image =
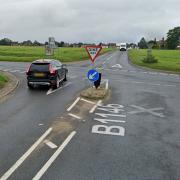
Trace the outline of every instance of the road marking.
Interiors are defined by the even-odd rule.
[[[62,144],[55,152],[51,157],[46,163],[35,176],[32,180],[39,180],[48,169],[51,165],[56,159],[63,150],[68,144],[74,136],[76,133],[76,131],[71,132],[70,134],[65,140]]]
[[[13,69],[4,69],[3,71],[8,72],[6,71],[11,71]]]
[[[109,82],[107,78],[106,80],[106,84],[105,89],[108,90],[109,84],[108,85]]]
[[[68,113],[68,115],[77,119],[81,120],[82,118],[81,117],[71,113]]]
[[[126,116],[127,115],[114,114],[106,114],[100,113],[96,113],[94,114],[98,115],[102,117],[106,117],[105,118],[108,116],[121,117],[125,118]]]
[[[120,126],[112,126],[98,125],[94,125],[92,128],[92,133],[99,134],[109,135],[120,136],[125,136],[125,128]],[[112,131],[115,130],[116,130],[116,132]]]
[[[48,140],[45,140],[44,143],[52,149],[54,149],[58,147],[57,145]]]
[[[96,105],[94,105],[90,111],[89,112],[89,113],[93,113],[97,107],[101,105],[102,101],[103,100],[99,100]]]
[[[46,95],[49,95],[62,89],[70,85],[71,84],[73,83],[71,82],[69,82],[63,86],[60,87],[54,90],[51,88],[47,91]]]
[[[30,150],[29,148],[21,158],[20,156],[20,160],[19,158],[16,163],[0,178],[0,180],[4,180],[8,179],[17,168],[24,162],[27,158],[37,147],[46,137],[46,136],[50,134],[52,130],[52,127],[51,127],[35,142],[30,148]]]
[[[126,123],[126,121],[120,120],[107,119],[103,119],[95,118],[93,119],[102,123],[107,124],[109,122],[113,122],[122,123]]]
[[[95,102],[87,100],[88,99],[81,98],[81,100],[90,104],[95,104]]]
[[[153,108],[147,109],[139,106],[133,105],[130,106],[139,110],[135,111],[127,112],[130,114],[137,114],[147,112],[155,116],[162,117],[162,118],[166,116],[163,115],[163,113],[158,113],[154,111],[164,110],[164,108],[159,107],[161,108]]]
[[[19,70],[13,70],[9,72],[15,73],[13,72],[19,72]]]
[[[122,66],[119,64],[115,64],[117,65],[113,65],[112,68],[116,67],[114,68],[120,68],[121,70]]]
[[[26,72],[27,71],[21,71],[18,73],[22,73],[22,74]]]
[[[80,99],[80,97],[78,97],[74,102],[67,110],[68,112],[77,104]]]
[[[41,123],[39,124],[38,125],[38,126],[42,126],[45,125]]]

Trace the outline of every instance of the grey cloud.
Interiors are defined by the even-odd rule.
[[[157,0],[135,0],[137,1],[129,0],[113,0],[109,1],[103,0],[5,0],[0,0],[0,10],[1,14],[0,19],[0,38],[6,36],[15,39],[15,40],[36,39],[40,41],[45,41],[50,36],[54,36],[58,41],[62,40],[70,42],[77,42],[81,41],[90,42],[98,42],[102,41],[105,42],[137,42],[143,35],[148,39],[164,37],[169,29],[180,25],[179,0],[163,0],[165,1]]]

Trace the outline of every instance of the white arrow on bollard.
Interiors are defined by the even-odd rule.
[[[90,80],[94,79],[94,76],[98,73],[96,72],[94,73],[90,75],[89,74],[89,78]]]

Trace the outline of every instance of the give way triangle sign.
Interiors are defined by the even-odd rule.
[[[99,54],[102,49],[102,47],[101,46],[97,46],[94,45],[90,46],[86,46],[86,51],[87,51],[90,58],[92,62],[94,62],[96,58],[97,58]]]

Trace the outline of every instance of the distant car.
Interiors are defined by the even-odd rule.
[[[126,51],[127,50],[127,46],[126,43],[120,43],[120,51]]]
[[[67,76],[68,70],[66,67],[66,65],[64,65],[60,62],[58,60],[50,59],[41,59],[33,62],[32,63],[29,67],[26,72],[27,78],[27,86],[31,89],[35,87],[35,85],[45,85],[50,86],[56,89],[57,88],[59,87],[60,82],[65,81],[67,81]]]

